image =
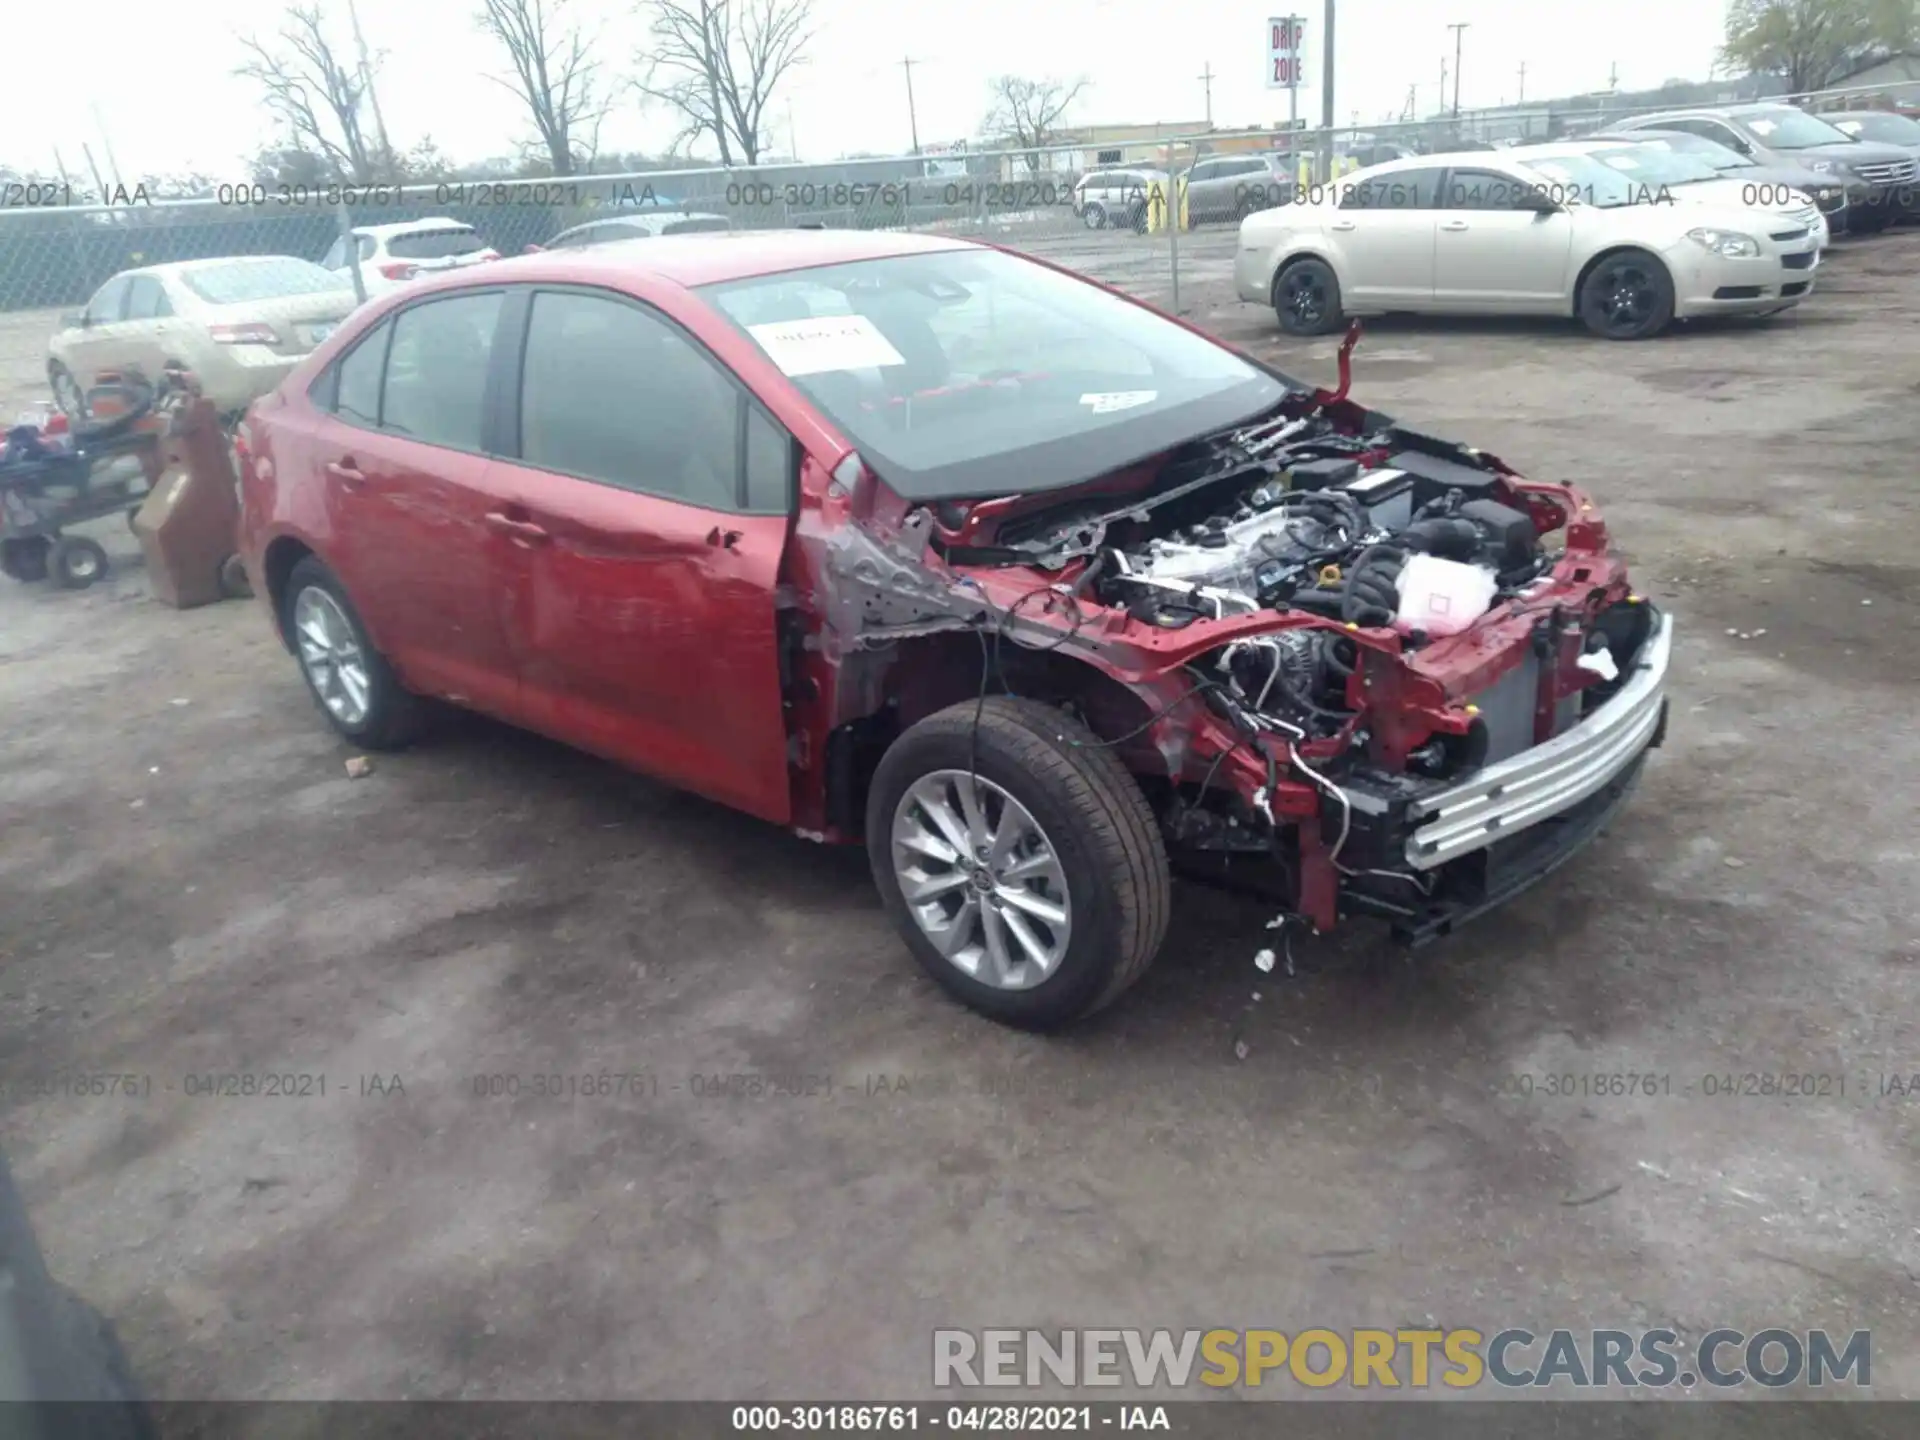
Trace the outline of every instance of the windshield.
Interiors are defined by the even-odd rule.
[[[1635,182],[1655,187],[1687,185],[1719,179],[1719,171],[1704,160],[1648,145],[1635,144],[1591,152],[1592,158],[1626,175]]]
[[[1857,139],[1908,146],[1920,146],[1920,123],[1902,115],[1880,112],[1870,112],[1827,117],[1836,128]]]
[[[669,221],[663,226],[662,233],[668,235],[695,233],[717,233],[732,230],[731,220],[720,216],[695,216],[680,220]]]
[[[1549,157],[1520,156],[1526,168],[1542,178],[1544,191],[1554,200],[1588,205],[1604,210],[1634,204],[1660,203],[1664,198],[1665,183],[1641,173],[1636,173],[1602,161],[1597,155],[1618,153],[1632,156],[1632,150]]]
[[[476,253],[486,247],[478,234],[470,228],[461,227],[426,231],[407,232],[389,237],[386,250],[394,259],[429,260],[461,256]]]
[[[852,441],[880,476],[907,499],[972,498],[1049,490],[1077,484],[1270,410],[1287,392],[1283,382],[1208,339],[1102,289],[1011,254],[965,249],[812,268],[701,287],[703,296],[744,332]]]
[[[1681,132],[1674,132],[1641,140],[1637,136],[1630,142],[1689,157],[1709,165],[1717,172],[1758,168],[1756,162],[1725,145],[1705,137]]]
[[[1762,144],[1777,150],[1795,150],[1850,141],[1850,137],[1825,121],[1791,107],[1781,106],[1740,116],[1741,122],[1759,138]]]
[[[264,257],[257,259],[240,259],[184,270],[178,277],[189,290],[208,304],[225,305],[291,296],[337,292],[343,289],[341,277],[311,262],[293,257]]]

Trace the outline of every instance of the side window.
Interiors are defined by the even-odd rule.
[[[746,404],[745,507],[749,512],[787,514],[791,508],[793,461],[793,442],[785,430],[753,404]]]
[[[394,318],[379,419],[381,427],[433,445],[479,452],[483,439],[485,389],[493,338],[505,292],[495,291],[434,300],[408,307]]]
[[[1519,208],[1536,187],[1513,176],[1487,170],[1458,169],[1451,171],[1445,186],[1444,205],[1451,209],[1487,211],[1509,211]]]
[[[1205,160],[1197,163],[1193,166],[1189,176],[1190,182],[1201,182],[1219,178],[1222,174],[1222,167],[1225,162],[1214,160]]]
[[[371,260],[376,252],[377,246],[375,241],[372,237],[360,234],[357,238],[358,259],[363,262]]]
[[[390,320],[381,323],[332,367],[334,379],[330,406],[340,418],[354,424],[373,427],[378,425],[381,388],[387,352],[394,327]]]
[[[712,509],[739,509],[739,407],[746,402],[739,388],[717,365],[670,324],[634,304],[582,293],[547,291],[533,297],[522,369],[520,457],[525,464]]]
[[[129,278],[125,276],[115,276],[100,287],[89,301],[85,312],[89,325],[98,325],[114,323],[122,319],[124,303],[129,286]]]
[[[1348,183],[1342,188],[1341,209],[1421,210],[1435,207],[1439,170],[1425,168],[1400,170],[1361,181]]]
[[[130,281],[125,313],[128,320],[143,320],[165,318],[173,313],[164,289],[158,280],[150,276],[136,276]]]

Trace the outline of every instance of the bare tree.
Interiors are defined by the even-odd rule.
[[[376,178],[391,165],[378,142],[364,131],[359,110],[371,82],[356,62],[343,59],[329,40],[317,4],[294,4],[283,13],[280,32],[269,42],[252,35],[240,41],[248,57],[235,73],[262,86],[267,107],[290,132],[293,147],[322,156],[334,180],[365,182]]]
[[[1089,84],[1085,79],[1068,82],[1053,78],[1037,79],[1002,74],[989,82],[991,101],[982,129],[989,138],[1009,141],[1026,152],[1026,162],[1030,172],[1040,169],[1040,150],[1056,135],[1060,118]]]
[[[637,85],[642,94],[675,110],[684,122],[678,146],[710,135],[718,146],[722,164],[733,165],[736,151],[748,166],[756,163],[765,143],[765,118],[776,88],[796,64],[813,36],[810,0],[643,0],[643,10],[651,16],[652,51],[646,79]]]
[[[555,176],[572,175],[591,162],[611,99],[599,78],[599,63],[591,57],[598,34],[588,33],[572,15],[572,0],[483,0],[478,24],[506,49],[513,71],[512,78],[491,77],[518,96],[530,113],[540,146]]]

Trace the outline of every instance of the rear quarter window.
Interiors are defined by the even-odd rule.
[[[433,260],[476,253],[485,248],[485,243],[476,232],[468,228],[410,232],[389,237],[386,248],[393,258],[412,260]]]

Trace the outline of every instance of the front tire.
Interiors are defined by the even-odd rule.
[[[306,556],[293,567],[283,599],[282,628],[292,646],[311,694],[331,725],[340,735],[369,750],[400,749],[417,737],[424,723],[425,703],[404,688],[387,660],[374,648],[342,584],[316,557]]]
[[[1593,333],[1612,340],[1634,341],[1650,338],[1666,330],[1673,318],[1675,298],[1672,278],[1661,260],[1645,250],[1629,249],[1602,257],[1582,282],[1579,298],[1579,316]]]
[[[72,421],[85,421],[91,417],[84,392],[68,369],[59,361],[50,361],[48,367],[49,384],[57,407]]]
[[[23,583],[33,583],[46,580],[49,572],[49,557],[52,541],[42,536],[0,538],[0,573]]]
[[[1102,206],[1095,204],[1086,206],[1082,212],[1082,222],[1087,230],[1096,231],[1106,228],[1106,218]]]
[[[1309,257],[1295,260],[1283,268],[1275,278],[1273,289],[1274,308],[1282,330],[1291,335],[1314,336],[1330,333],[1340,328],[1344,320],[1339,282],[1331,267],[1321,260]]]
[[[1143,975],[1164,941],[1170,901],[1169,864],[1155,820],[1133,778],[1084,726],[1055,708],[1031,700],[997,697],[957,704],[914,725],[891,746],[876,771],[869,795],[865,830],[873,872],[885,906],[918,961],[941,986],[971,1008],[1006,1024],[1030,1030],[1058,1029],[1107,1005]]]

